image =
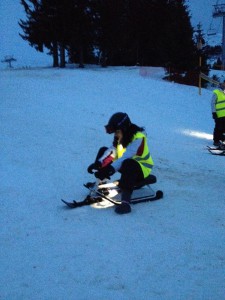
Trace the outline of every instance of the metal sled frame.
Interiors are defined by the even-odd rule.
[[[122,202],[116,198],[120,193],[119,181],[117,181],[106,183],[101,183],[98,179],[95,184],[94,183],[92,187],[90,186],[85,185],[85,187],[89,189],[90,193],[89,192],[89,196],[93,198],[96,197],[101,197],[109,201],[114,204],[118,205]],[[151,188],[150,184],[154,184],[157,181],[155,176],[153,175],[149,175],[149,176],[139,183],[134,187],[133,196],[131,199],[132,203],[133,204],[137,203],[140,201],[144,202],[145,199],[149,201],[149,198],[154,197],[156,196],[156,192]],[[141,190],[141,189],[145,187],[147,191],[148,189],[148,194],[145,196],[135,196],[135,191]]]

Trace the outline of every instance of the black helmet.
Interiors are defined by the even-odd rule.
[[[115,132],[117,130],[121,129],[121,130],[125,131],[128,129],[131,124],[131,122],[129,116],[125,113],[119,112],[114,114],[113,114],[109,120],[107,125],[105,125],[106,132],[110,134]]]

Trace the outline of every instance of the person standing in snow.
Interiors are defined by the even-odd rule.
[[[154,165],[153,160],[150,154],[146,136],[143,128],[136,125],[131,122],[129,116],[125,113],[119,112],[112,115],[105,127],[107,133],[110,134],[114,133],[114,138],[112,148],[103,147],[99,149],[95,162],[88,167],[88,172],[92,174],[95,172],[95,177],[101,180],[108,179],[117,171],[121,173],[121,177],[119,181],[119,186],[121,190],[121,204],[115,208],[115,212],[119,214],[123,214],[131,212],[130,201],[134,186],[149,176]]]
[[[214,145],[217,146],[221,143],[220,142],[225,140],[225,135],[224,137],[225,131],[225,80],[224,82],[220,84],[219,88],[213,91],[213,95],[211,101],[212,116],[215,122],[214,132],[213,133],[213,137]]]

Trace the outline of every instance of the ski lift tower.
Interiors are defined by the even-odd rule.
[[[213,16],[214,18],[218,17],[222,17],[223,19],[222,36],[222,67],[224,71],[225,69],[225,4],[216,4],[218,5],[213,5],[214,7]]]

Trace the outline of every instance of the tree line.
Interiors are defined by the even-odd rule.
[[[102,66],[111,65],[138,65],[164,66],[170,69],[175,69],[179,71],[192,70],[198,65],[198,50],[193,37],[194,31],[191,25],[188,7],[184,0],[63,0],[20,0],[26,12],[26,20],[20,20],[19,24],[23,31],[22,38],[28,42],[39,51],[43,52],[46,47],[53,58],[53,67],[65,66],[67,56],[70,63],[78,63],[81,68],[87,63],[96,63],[96,59]]]

